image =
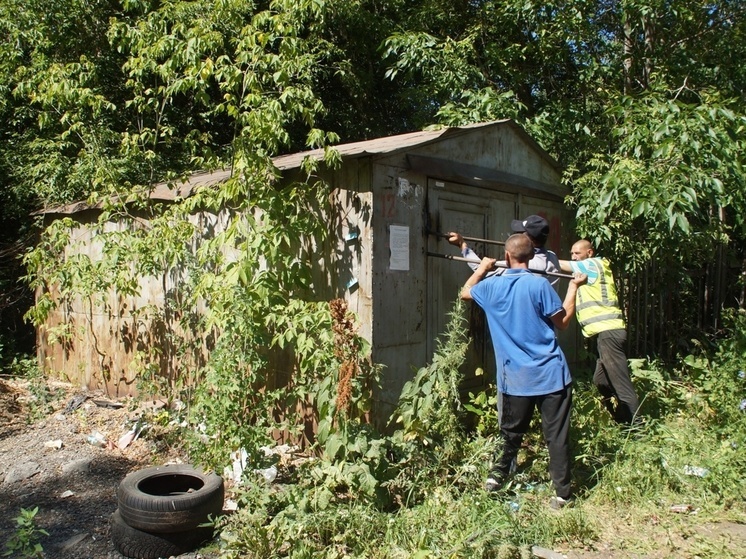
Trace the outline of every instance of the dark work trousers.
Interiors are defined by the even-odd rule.
[[[635,418],[639,405],[639,401],[631,380],[625,348],[627,337],[626,330],[618,329],[599,333],[596,340],[599,357],[593,379],[602,397],[603,403],[616,422],[622,424],[631,424]],[[613,398],[617,400],[615,405]]]
[[[500,434],[503,442],[500,456],[494,468],[503,479],[510,473],[511,464],[516,457],[524,436],[528,429],[533,415],[534,409],[538,407],[541,414],[541,422],[544,438],[549,450],[549,471],[557,496],[567,498],[571,496],[570,454],[569,449],[570,413],[572,401],[572,388],[570,384],[562,390],[551,394],[539,396],[515,396],[503,394],[500,415]]]

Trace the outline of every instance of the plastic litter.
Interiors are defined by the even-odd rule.
[[[136,434],[136,428],[134,427],[128,431],[120,437],[117,443],[117,447],[121,450],[123,450],[130,444],[134,441]]]
[[[277,467],[273,465],[265,469],[259,469],[253,470],[262,476],[268,483],[272,483],[276,478],[278,472]]]
[[[104,435],[97,431],[93,431],[86,439],[88,443],[94,446],[101,447],[106,447],[106,439]]]
[[[678,505],[674,505],[670,506],[669,510],[672,512],[677,513],[687,513],[692,511],[693,509],[692,505],[688,504],[676,504]]]
[[[133,426],[130,430],[123,434],[119,439],[117,443],[117,447],[121,450],[125,449],[134,441],[138,438],[142,431],[146,429],[148,425],[143,423],[142,425],[139,420],[133,425]]]
[[[687,475],[699,477],[705,477],[709,473],[708,469],[702,467],[696,466],[685,465],[683,469],[684,473]]]
[[[243,473],[247,465],[248,453],[244,448],[231,452],[230,457],[232,464],[232,469],[225,468],[226,477],[233,479],[236,484],[240,484]]]
[[[223,507],[223,511],[230,512],[238,510],[238,502],[232,499],[227,499]]]
[[[55,440],[50,440],[45,442],[44,445],[46,448],[57,449],[61,449],[63,445],[63,441],[59,439]]]

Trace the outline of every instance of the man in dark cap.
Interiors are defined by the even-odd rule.
[[[524,233],[531,239],[534,249],[534,254],[528,264],[529,270],[558,273],[560,269],[559,260],[555,253],[544,248],[549,234],[549,224],[546,219],[538,215],[530,215],[524,220],[513,220],[511,224],[512,233]],[[463,257],[476,262],[469,262],[470,269],[474,270],[478,267],[480,258],[467,244],[459,232],[449,232],[448,242],[459,248]],[[506,265],[505,261],[497,261],[497,267],[490,275],[502,273]],[[558,290],[559,276],[545,276],[551,285]]]
[[[539,270],[543,271],[556,273],[560,272],[560,266],[558,257],[554,252],[544,248],[549,235],[550,230],[548,221],[544,218],[538,215],[530,215],[524,220],[513,220],[511,224],[512,231],[516,233],[523,232],[531,239],[534,249],[534,255],[529,264],[529,269]],[[546,276],[556,290],[559,279],[559,277]]]

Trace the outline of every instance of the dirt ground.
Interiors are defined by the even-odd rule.
[[[84,393],[65,383],[49,383],[54,395],[51,407],[33,421],[28,420],[30,413],[38,409],[26,382],[0,378],[0,543],[0,557],[6,540],[16,531],[15,517],[24,509],[39,508],[35,524],[49,533],[39,539],[47,559],[123,559],[110,542],[109,520],[116,507],[116,490],[120,481],[130,472],[153,465],[186,462],[185,456],[145,433],[122,449],[117,444],[149,407],[160,403],[113,402],[100,394]],[[693,514],[680,515],[673,519],[650,518],[647,527],[630,529],[621,515],[607,521],[595,519],[603,528],[600,542],[587,549],[556,548],[552,550],[536,550],[548,559],[684,559],[746,557],[746,526],[732,522],[702,523]],[[215,559],[218,555],[207,553],[204,549],[180,556],[181,559]],[[103,446],[91,444],[88,439],[97,432],[103,436]],[[640,554],[628,551],[640,548],[651,551]]]
[[[49,533],[39,537],[46,559],[122,559],[109,538],[109,520],[116,507],[116,490],[121,480],[130,472],[154,465],[185,462],[185,458],[172,450],[161,447],[152,438],[142,435],[121,450],[117,445],[121,437],[133,427],[135,420],[143,415],[144,407],[134,407],[132,402],[113,402],[101,394],[82,392],[65,383],[49,383],[53,394],[52,407],[34,421],[29,422],[29,414],[39,409],[26,383],[8,379],[0,379],[0,513],[0,557],[6,541],[17,531],[15,519],[22,509],[38,509],[35,525]],[[89,442],[88,438],[98,433],[103,436],[101,446]],[[186,558],[211,557],[196,552],[180,556]]]

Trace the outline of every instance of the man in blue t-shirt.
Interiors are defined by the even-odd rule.
[[[503,274],[486,277],[495,265],[496,259],[484,258],[462,289],[461,299],[474,301],[485,311],[496,356],[498,390],[502,395],[502,405],[499,410],[500,418],[501,454],[487,480],[486,489],[491,492],[500,489],[506,480],[536,407],[540,409],[543,434],[548,446],[550,459],[549,470],[556,493],[551,506],[561,507],[572,497],[569,448],[569,430],[572,393],[569,367],[555,335],[555,327],[562,330],[567,329],[574,312],[577,287],[585,282],[586,276],[580,275],[570,282],[563,302],[547,281],[529,272],[528,263],[534,252],[532,242],[525,234],[514,234],[505,243],[505,259],[509,268]]]

